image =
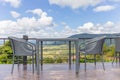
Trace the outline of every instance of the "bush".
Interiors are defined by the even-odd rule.
[[[63,59],[59,57],[59,58],[56,59],[56,63],[62,63],[63,61]]]
[[[53,58],[47,57],[43,59],[43,63],[55,63],[55,60]]]

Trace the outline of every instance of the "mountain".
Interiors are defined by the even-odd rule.
[[[114,38],[115,37],[120,36],[120,33],[108,34],[90,34],[84,33],[82,34],[76,34],[69,37],[67,38],[73,38],[86,39],[97,37],[102,36],[106,36],[108,39],[105,40],[106,45],[108,45],[108,46],[112,44],[115,44],[114,39],[110,39],[110,38]]]
[[[76,34],[69,37],[67,38],[92,38],[101,36],[105,36],[109,38],[109,37],[113,37],[120,36],[120,33],[108,34],[92,34],[85,33],[81,34]]]
[[[101,36],[105,36],[109,39],[106,40],[107,45],[110,45],[112,43],[113,45],[114,41],[110,41],[109,37],[110,38],[118,36],[120,36],[120,33],[112,34],[90,34],[84,33],[82,34],[76,34],[69,37],[67,38],[74,38],[87,39]],[[63,41],[57,41],[49,42],[48,40],[47,44],[58,45],[65,44],[65,42]]]

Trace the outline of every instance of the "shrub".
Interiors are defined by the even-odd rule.
[[[43,59],[43,63],[54,63],[55,61],[53,58],[47,57]]]

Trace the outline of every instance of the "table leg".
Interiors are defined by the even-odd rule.
[[[80,62],[79,64],[80,56],[79,58],[79,53],[78,49],[79,51],[78,41],[79,40],[75,41],[75,45],[76,53],[76,74],[79,74],[79,70]]]
[[[40,51],[41,49],[41,56],[40,54],[41,60],[41,70],[43,70],[43,42],[42,40],[40,46],[41,44],[40,48],[41,47]]]
[[[39,42],[40,41],[36,40],[36,59],[37,69],[37,73],[39,76]]]
[[[69,69],[71,69],[71,41],[69,41]]]

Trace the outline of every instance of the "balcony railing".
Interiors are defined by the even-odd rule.
[[[68,51],[69,45],[69,43],[65,41],[43,41],[43,63],[67,63],[69,58],[68,59],[69,53],[69,49]],[[11,63],[12,59],[12,54],[10,54],[9,49],[11,48],[7,49],[7,48],[2,51],[4,47],[3,46],[8,40],[8,38],[0,38],[0,48],[1,46],[0,50],[1,48],[0,53],[0,63],[3,64],[1,63],[7,64]],[[71,51],[72,59],[71,57],[73,64],[75,60],[75,46],[73,41],[71,44]],[[112,38],[106,38],[105,43],[108,47],[112,45],[114,45],[114,39]],[[29,38],[29,42],[30,40],[31,42],[36,43],[36,38]],[[79,38],[81,43],[83,41],[90,38]],[[6,53],[3,53],[4,52]]]

